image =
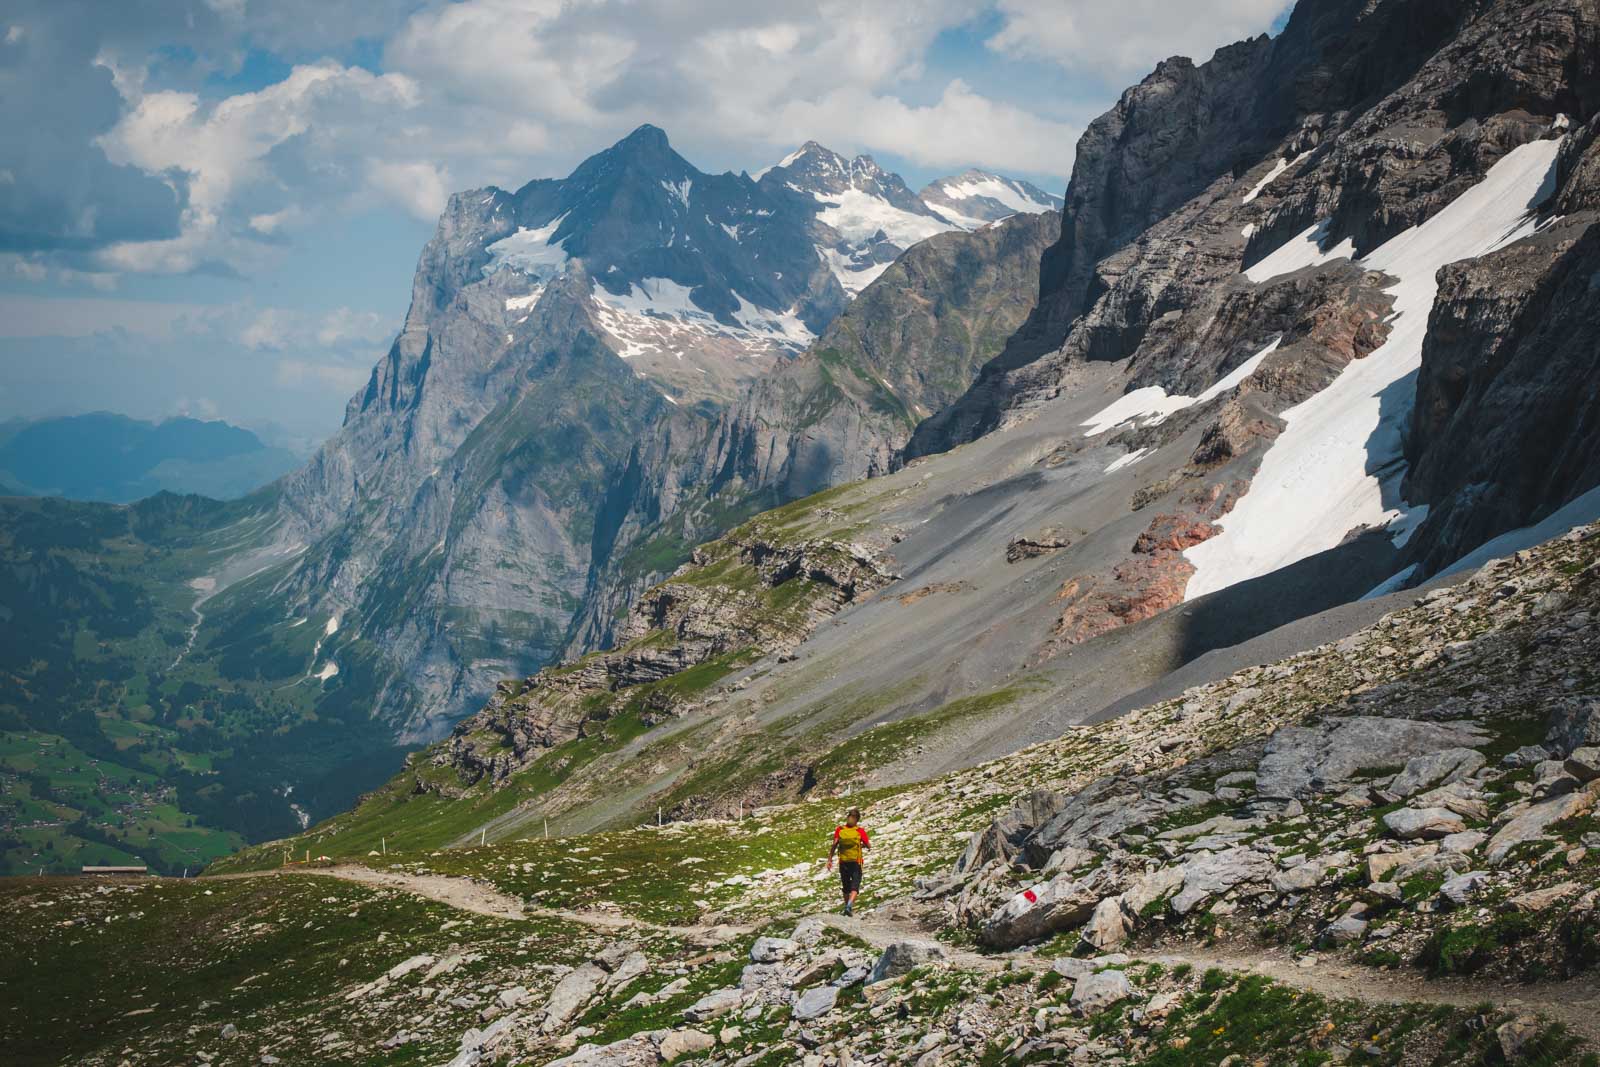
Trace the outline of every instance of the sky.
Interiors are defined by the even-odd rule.
[[[666,129],[677,150],[704,171],[760,170],[808,139],[847,154],[867,152],[913,184],[974,166],[1028,179],[1057,194],[1065,189],[1081,129],[1165,56],[1206,58],[1220,45],[1280,27],[1289,0],[662,0],[7,0],[0,16],[0,290],[0,419],[109,409],[148,419],[186,413],[254,427],[272,442],[306,448],[337,429],[346,404],[390,342],[406,311],[415,261],[450,191],[560,176],[646,121]]]

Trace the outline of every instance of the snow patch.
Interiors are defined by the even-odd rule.
[[[1127,454],[1113,462],[1105,468],[1104,473],[1109,474],[1133,465],[1145,458],[1151,451],[1147,448],[1142,448]]]
[[[504,305],[506,311],[528,310],[534,307],[544,291],[545,286],[536,286],[528,295],[507,298]]]
[[[689,198],[693,183],[692,179],[686,179],[677,183],[662,181],[660,186],[669,194],[679,201],[685,209],[689,206]]]
[[[1275,339],[1266,346],[1197,396],[1169,396],[1161,386],[1144,387],[1125,394],[1084,422],[1086,438],[1097,436],[1132,420],[1137,420],[1140,426],[1156,426],[1172,414],[1198,404],[1206,402],[1235,388],[1257,369],[1262,361],[1279,346],[1280,339]]]
[[[1004,179],[994,175],[986,175],[982,178],[963,181],[949,181],[941,183],[939,188],[947,196],[956,201],[978,198],[985,198],[998,202],[1015,213],[1041,213],[1056,210],[1052,203],[1036,201],[1023,190]]]
[[[1331,224],[1331,220],[1325,220],[1305,229],[1242,273],[1251,281],[1260,284],[1273,278],[1308,267],[1319,265],[1337,259],[1350,259],[1354,254],[1353,239],[1347,238],[1332,248],[1324,250],[1323,244]]]
[[[336,663],[330,660],[317,672],[316,677],[321,681],[325,681],[339,674],[339,669]]]
[[[1242,203],[1247,204],[1252,202],[1274,181],[1289,169],[1304,160],[1309,152],[1301,154],[1292,160],[1280,158],[1272,169],[1242,199]]]
[[[564,213],[539,228],[519,227],[518,231],[485,247],[491,259],[482,270],[486,276],[503,269],[510,269],[541,277],[551,277],[563,270],[569,259],[562,243],[553,243],[552,238],[568,214]]]
[[[1479,257],[1533,233],[1538,223],[1532,209],[1551,192],[1559,139],[1521,145],[1501,159],[1481,181],[1427,221],[1394,237],[1360,262],[1399,279],[1388,291],[1395,299],[1389,337],[1379,349],[1349,364],[1327,388],[1282,414],[1287,426],[1267,452],[1247,492],[1219,523],[1222,533],[1184,553],[1196,569],[1184,594],[1188,600],[1271,572],[1337,546],[1356,527],[1388,527],[1407,537],[1420,518],[1398,495],[1405,468],[1400,439],[1415,400],[1415,382],[1429,315],[1437,293],[1436,272],[1447,263]]]
[[[821,202],[827,205],[816,217],[840,234],[845,240],[856,243],[870,239],[880,230],[896,245],[906,248],[936,234],[955,228],[941,218],[904,211],[884,199],[851,187],[836,195],[812,194]]]

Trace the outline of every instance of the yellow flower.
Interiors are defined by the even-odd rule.
[[[1226,1028],[1227,1027],[1223,1026],[1217,1028],[1213,1031],[1214,1035],[1220,1035],[1224,1033]]]

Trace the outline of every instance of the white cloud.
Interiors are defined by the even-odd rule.
[[[783,108],[776,124],[795,142],[810,137],[837,145],[872,147],[902,155],[928,165],[956,168],[982,159],[989,167],[1059,175],[1070,169],[1076,133],[1068,126],[986,98],[956,79],[934,105],[911,107],[899,100],[848,89],[839,90],[815,101],[796,101]]]
[[[431,163],[417,161],[407,162],[372,161],[368,166],[369,183],[422,221],[434,222],[441,213],[451,190],[446,172]]]
[[[100,253],[100,262],[116,269],[170,272],[193,270],[210,257],[231,263],[248,262],[262,254],[243,227],[230,227],[227,208],[243,193],[281,193],[282,182],[269,161],[270,154],[295,141],[312,160],[311,174],[335,186],[373,146],[383,123],[417,104],[419,89],[405,74],[379,74],[326,61],[294,67],[285,79],[256,92],[239,93],[207,106],[196,93],[167,90],[143,93],[138,79],[118,79],[138,93],[119,122],[97,141],[113,162],[137,166],[148,173],[183,177],[188,199],[177,238],[116,244]],[[258,233],[271,233],[294,216],[279,211],[251,213],[248,227]]]
[[[1262,32],[1293,3],[1289,0],[1183,0],[1180,14],[1169,0],[996,0],[1004,24],[988,42],[991,48],[1011,54],[1055,62],[1075,73],[1091,73],[1115,88],[1145,75],[1161,60],[1178,54],[1202,62],[1221,46]]]

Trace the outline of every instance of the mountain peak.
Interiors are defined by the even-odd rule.
[[[664,130],[650,123],[644,123],[614,145],[614,149],[630,148],[635,149],[670,149],[670,142]]]

